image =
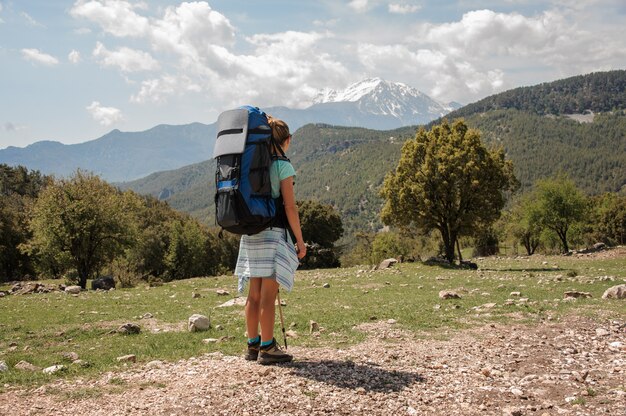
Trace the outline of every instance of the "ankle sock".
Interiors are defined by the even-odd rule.
[[[260,341],[260,336],[258,336],[254,338],[248,338],[248,344],[252,345],[253,344],[258,344]]]
[[[271,341],[262,341],[260,345],[262,347],[266,347],[271,345],[273,341],[274,340],[269,340]]]

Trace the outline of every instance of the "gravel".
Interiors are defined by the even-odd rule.
[[[365,342],[345,349],[289,347],[296,359],[293,363],[267,367],[243,360],[243,356],[226,356],[216,352],[176,362],[153,361],[146,364],[130,364],[130,368],[122,372],[110,372],[93,379],[58,380],[36,388],[6,387],[0,395],[0,414],[23,415],[263,415],[409,415],[438,414],[489,415],[626,415],[626,324],[621,321],[593,321],[586,318],[570,317],[560,322],[546,322],[533,326],[496,324],[450,333],[448,340],[437,340],[425,333],[422,340],[402,330],[398,323],[387,321],[368,322],[356,328],[369,334]],[[603,328],[609,334],[598,336],[597,328]]]

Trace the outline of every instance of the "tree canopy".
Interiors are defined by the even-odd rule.
[[[506,200],[506,192],[516,189],[517,181],[513,174],[513,166],[501,149],[489,150],[482,144],[479,131],[469,129],[461,119],[451,125],[445,120],[428,131],[420,129],[414,139],[405,142],[397,168],[386,176],[381,192],[385,202],[380,216],[385,224],[403,227],[414,225],[425,232],[435,229],[441,233],[446,259],[454,261],[454,247],[460,235],[470,235],[480,225],[487,225],[497,220]]]
[[[33,236],[28,245],[29,251],[34,252],[54,263],[71,265],[78,272],[78,284],[85,289],[87,279],[93,276],[106,263],[110,261],[126,247],[131,245],[136,235],[136,221],[134,217],[140,203],[139,198],[132,192],[122,193],[96,176],[79,170],[68,179],[58,180],[43,190],[34,206],[30,227]]]

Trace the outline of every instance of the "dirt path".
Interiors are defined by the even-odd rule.
[[[215,353],[174,363],[153,362],[121,373],[108,373],[95,380],[58,381],[33,390],[12,389],[0,394],[0,415],[271,415],[409,415],[436,414],[498,415],[626,415],[626,323],[614,321],[599,322],[573,317],[561,322],[531,326],[511,325],[492,325],[460,332],[448,341],[420,340],[402,331],[394,323],[380,322],[360,325],[360,329],[368,333],[367,341],[344,350],[328,349],[289,348],[298,359],[289,365],[266,367],[245,361],[242,357],[225,356]]]

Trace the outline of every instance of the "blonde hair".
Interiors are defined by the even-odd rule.
[[[290,136],[289,126],[282,120],[273,117],[269,115],[267,115],[268,124],[270,125],[274,139],[278,145],[282,146]]]

